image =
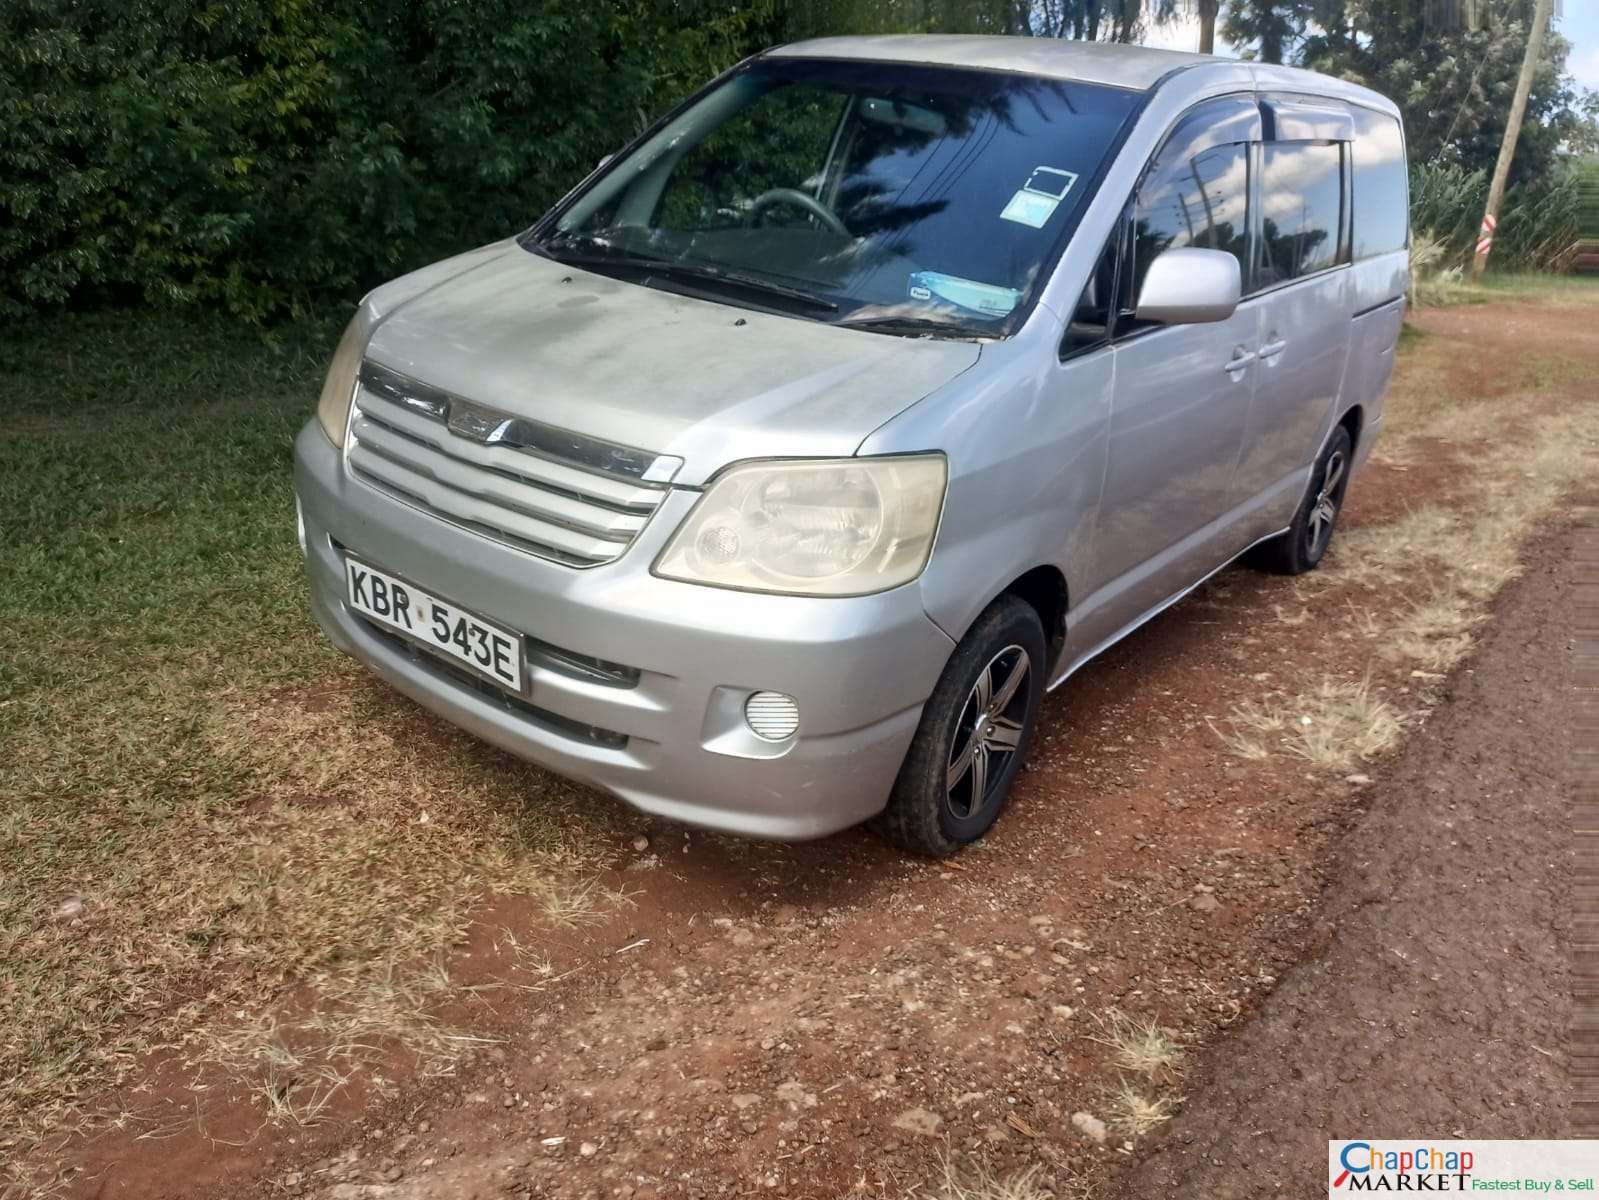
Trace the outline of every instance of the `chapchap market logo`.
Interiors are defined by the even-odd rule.
[[[1463,1149],[1444,1149],[1423,1145],[1400,1149],[1379,1148],[1366,1141],[1351,1141],[1343,1144],[1337,1156],[1330,1189],[1343,1192],[1412,1193],[1461,1192],[1469,1190],[1474,1158],[1472,1151]]]

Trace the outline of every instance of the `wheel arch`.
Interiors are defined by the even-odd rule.
[[[1044,564],[1033,568],[1019,576],[999,592],[996,597],[1008,595],[1015,596],[1030,605],[1037,613],[1044,630],[1048,655],[1047,673],[1052,673],[1065,643],[1066,619],[1069,608],[1069,594],[1067,581],[1062,571],[1054,565]]]
[[[1365,420],[1363,405],[1356,403],[1342,413],[1333,428],[1343,427],[1348,430],[1351,441],[1351,457],[1359,448]]]

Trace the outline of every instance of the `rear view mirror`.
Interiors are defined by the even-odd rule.
[[[1241,298],[1241,270],[1237,257],[1224,251],[1185,247],[1165,250],[1151,262],[1136,304],[1136,319],[1171,324],[1223,322],[1232,316]]]
[[[933,137],[942,137],[948,132],[948,124],[943,114],[934,109],[897,99],[873,97],[866,97],[859,102],[858,111],[860,119],[876,124],[888,126],[900,131],[913,131]]]

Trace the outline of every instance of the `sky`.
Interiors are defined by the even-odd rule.
[[[1599,90],[1599,0],[1557,0],[1556,30],[1574,44],[1567,68],[1581,86]],[[1198,49],[1198,18],[1189,18],[1155,29],[1146,40],[1148,44],[1186,50]],[[1226,47],[1218,46],[1218,52],[1227,53]]]
[[[1599,89],[1599,0],[1564,0],[1564,14],[1556,20],[1555,28],[1574,44],[1569,66],[1571,72],[1582,86]]]

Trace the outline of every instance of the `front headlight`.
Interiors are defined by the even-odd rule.
[[[895,457],[757,462],[734,467],[718,477],[694,508],[655,564],[658,576],[714,586],[763,592],[824,596],[860,595],[886,590],[917,578],[931,553],[945,492],[947,469],[942,454]]]
[[[351,405],[360,367],[371,332],[371,322],[363,306],[358,309],[340,339],[326,375],[318,403],[317,414],[322,427],[335,446],[343,448]]]

